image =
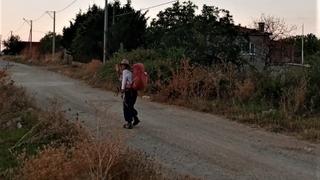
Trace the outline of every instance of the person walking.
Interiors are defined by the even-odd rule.
[[[121,70],[122,70],[121,83],[121,96],[123,99],[123,108],[124,118],[126,122],[123,127],[127,129],[132,129],[132,128],[140,123],[140,121],[138,117],[138,113],[134,107],[135,104],[137,99],[137,94],[138,96],[137,90],[136,90],[132,88],[133,80],[133,75],[131,71],[130,70],[131,68],[128,60],[127,59],[123,59],[120,64]]]

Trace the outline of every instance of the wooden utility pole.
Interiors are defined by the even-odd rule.
[[[112,21],[112,25],[116,24],[115,23],[115,2],[113,5],[113,12]]]
[[[31,56],[32,50],[32,39],[33,25],[33,21],[32,20],[28,20],[24,18],[22,19],[27,22],[30,26],[29,41],[30,45],[29,50]]]
[[[304,23],[302,26],[302,52],[301,50],[302,54],[301,52],[302,60],[302,65],[304,65]]]
[[[2,35],[0,33],[0,56],[2,52]]]
[[[55,31],[56,27],[56,11],[53,11],[53,35],[52,50],[52,59],[54,62],[55,54],[55,47],[56,41],[55,43],[56,39],[56,31],[55,33],[56,29]]]
[[[32,54],[32,48],[33,34],[33,22],[34,21],[30,20],[30,27],[31,25],[30,32],[30,51]]]
[[[53,19],[53,27],[52,42],[52,61],[54,61],[56,48],[56,11],[49,11],[45,12]]]
[[[103,61],[104,65],[106,63],[107,55],[108,55],[107,52],[108,38],[107,40],[108,32],[108,0],[105,0],[105,10],[104,25],[104,41],[103,56]]]

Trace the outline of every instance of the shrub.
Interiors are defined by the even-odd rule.
[[[253,93],[254,95],[256,88],[255,90],[255,85],[253,81],[250,79],[246,79],[242,82],[240,82],[236,83],[237,88],[235,92],[235,97],[239,99],[241,101],[248,101],[252,96]]]
[[[175,53],[169,53],[165,55],[162,55],[158,52],[154,50],[142,49],[138,49],[130,52],[123,52],[115,53],[113,57],[103,67],[99,73],[100,76],[104,81],[111,82],[111,86],[117,86],[119,83],[118,75],[115,69],[116,65],[120,63],[122,59],[128,59],[131,64],[138,63],[144,63],[145,68],[149,75],[150,85],[148,89],[149,92],[154,93],[158,92],[160,84],[167,84],[172,76],[172,70],[178,66],[173,62],[175,61],[170,59],[175,59],[177,55],[173,55]],[[173,56],[175,56],[171,58],[169,56],[169,54]]]
[[[307,58],[307,60],[310,64],[311,66],[308,70],[308,80],[307,99],[307,106],[310,107],[310,111],[313,112],[320,112],[320,93],[319,95],[320,89],[320,52],[318,52],[318,53],[312,56]]]
[[[5,121],[11,118],[7,116],[17,116],[18,113],[25,111],[28,107],[32,106],[30,102],[31,102],[30,98],[25,95],[26,94],[24,90],[22,88],[18,88],[14,86],[14,81],[10,80],[5,70],[0,70],[0,117],[1,123],[6,123],[3,121]]]
[[[152,160],[147,158],[144,154],[128,149],[118,141],[113,139],[102,142],[86,141],[79,142],[73,148],[68,148],[64,146],[58,147],[48,147],[43,150],[37,155],[29,159],[25,159],[19,175],[17,179],[33,180],[42,179],[120,179],[164,179],[164,177],[159,170],[160,170]]]

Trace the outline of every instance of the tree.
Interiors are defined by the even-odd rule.
[[[266,51],[266,55],[265,60],[266,64],[270,64],[272,60],[272,58],[271,60],[272,54],[275,50],[275,45],[274,41],[277,41],[282,40],[288,38],[291,34],[296,28],[295,26],[291,26],[287,25],[284,19],[270,15],[268,15],[262,14],[261,17],[253,22],[255,28],[259,30],[259,23],[264,23],[265,27],[264,28],[264,32],[268,33],[271,35],[269,36],[270,40],[265,42],[268,48]]]
[[[225,63],[230,62],[237,65],[241,65],[243,63],[240,54],[241,49],[240,46],[243,38],[240,36],[233,23],[233,19],[229,11],[213,6],[208,6],[204,5],[203,7],[202,14],[198,15],[196,18],[194,29],[197,32],[193,57],[198,59],[196,60],[204,64],[221,63]]]
[[[122,44],[124,49],[129,50],[129,51],[135,49],[144,45],[145,41],[145,37],[147,25],[147,21],[146,14],[148,12],[142,13],[139,11],[135,11],[131,6],[130,0],[125,6],[121,8],[119,1],[117,1],[113,4],[113,8],[116,14],[120,14],[120,16],[115,17],[115,21],[113,25],[111,25],[110,43],[109,45],[111,53],[117,52],[120,48],[120,44]]]
[[[74,22],[70,21],[70,23],[69,27],[64,27],[63,30],[63,36],[62,43],[63,47],[70,51],[71,51],[71,48],[72,42],[76,35],[77,31],[81,26],[81,24],[89,17],[87,16],[93,15],[95,9],[97,9],[97,6],[95,5],[92,6],[94,7],[90,7],[87,13],[82,13],[82,11],[81,11],[77,14],[75,20],[74,18]]]
[[[320,39],[319,39],[313,34],[308,34],[304,36],[303,35],[304,41],[304,46],[305,56],[312,56],[318,52],[320,52]],[[288,39],[291,43],[295,44],[295,48],[298,50],[301,50],[302,46],[302,36],[300,35],[298,36],[296,36],[288,38]]]
[[[7,39],[9,40],[3,41],[3,44],[5,48],[3,51],[4,54],[9,55],[16,55],[20,53],[23,49],[24,48],[22,42],[21,44],[20,37],[18,36],[12,36]]]
[[[74,23],[71,22],[69,27],[64,28],[63,33],[63,46],[71,51],[76,60],[83,62],[87,62],[94,58],[97,59],[102,59],[103,45],[104,14],[104,10],[94,5],[85,13],[78,13]],[[119,1],[117,1],[113,4],[108,4],[109,20],[108,47],[108,54],[111,55],[120,49],[120,45],[121,43],[126,50],[131,50],[141,46],[144,44],[144,39],[147,20],[144,13],[143,15],[140,11],[136,11],[131,7],[130,0],[125,6],[121,6]],[[115,12],[116,17],[113,17],[113,12]]]
[[[52,51],[52,48],[53,34],[54,33],[50,32],[44,36],[40,41],[40,48],[39,46],[40,53],[44,54],[49,53],[53,52]],[[56,50],[58,51],[62,49],[62,36],[60,35],[56,35]]]
[[[194,34],[193,28],[195,17],[195,11],[198,7],[190,1],[181,3],[178,1],[172,5],[174,6],[168,8],[163,11],[160,11],[157,16],[158,18],[152,20],[148,35],[148,41],[149,47],[157,48],[162,47],[162,48],[179,47],[185,47],[187,51],[190,46],[190,43],[193,42]]]
[[[261,23],[261,22],[265,24],[265,28],[264,31],[271,34],[271,37],[270,35],[271,40],[278,40],[286,38],[288,38],[295,29],[296,31],[296,26],[291,26],[287,25],[287,24],[283,18],[277,17],[270,15],[268,15],[262,14],[261,17],[253,22],[255,28],[258,29],[259,29],[259,23]]]
[[[216,7],[203,5],[202,14],[196,16],[194,11],[198,8],[190,1],[181,3],[178,1],[168,8],[158,14],[156,19],[151,22],[151,26],[148,30],[148,48],[163,48],[161,49],[175,48],[184,49],[187,57],[191,58],[194,63],[209,65],[216,63],[231,62],[239,65],[243,62],[240,58],[240,39],[234,26],[232,17],[229,11]]]
[[[92,59],[101,59],[102,57],[103,45],[103,38],[104,16],[104,11],[96,6],[91,7],[87,13],[86,12],[85,18],[79,25],[76,30],[73,38],[71,44],[71,51],[76,60],[80,61],[81,62],[87,62],[91,60]]]

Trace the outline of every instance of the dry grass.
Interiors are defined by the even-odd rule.
[[[149,159],[147,159],[145,155],[128,149],[118,141],[112,140],[102,142],[86,141],[79,142],[71,148],[68,148],[64,146],[56,147],[47,147],[38,154],[30,159],[25,159],[19,175],[17,179],[35,180],[46,179],[130,179],[134,180],[151,179],[164,179],[155,163]]]
[[[239,99],[241,101],[246,101],[250,99],[254,93],[255,91],[255,84],[251,81],[253,80],[247,79],[246,79],[242,82],[240,82],[236,83],[237,88],[235,92],[235,97]]]
[[[113,138],[117,136],[115,135],[104,137],[100,136],[98,132],[101,131],[101,122],[97,121],[97,134],[93,135],[80,126],[75,123],[69,123],[65,121],[62,113],[53,108],[50,114],[43,119],[43,127],[39,127],[37,133],[41,139],[50,139],[51,144],[42,149],[34,156],[21,156],[22,164],[15,179],[35,180],[48,179],[92,179],[139,180],[178,179],[184,176],[171,177],[164,174],[160,166],[157,162],[150,158],[145,154],[128,148],[124,143],[125,141],[121,138]],[[187,176],[186,179],[194,179]],[[56,136],[52,140],[52,135]]]
[[[291,116],[294,116],[295,114],[300,113],[300,114],[306,109],[305,105],[306,101],[307,89],[307,81],[305,78],[301,78],[303,79],[300,79],[296,86],[294,86],[286,91],[282,97],[281,100],[281,108],[282,112],[285,116],[287,118]]]
[[[217,99],[226,98],[230,97],[233,93],[234,86],[233,83],[235,74],[233,73],[235,72],[232,66],[222,67],[208,68],[200,66],[192,66],[187,60],[183,60],[180,68],[176,70],[172,70],[173,75],[169,84],[165,85],[159,80],[158,83],[158,87],[160,90],[159,94],[156,95],[156,99],[160,99],[163,101],[176,101],[177,99],[189,101],[195,99],[210,100]]]
[[[21,88],[14,86],[14,81],[10,80],[5,70],[0,70],[0,119],[1,124],[7,123],[7,122],[10,118],[14,118],[18,114],[26,110],[27,110],[27,108],[32,106],[30,98],[26,95],[25,91]]]
[[[167,176],[157,162],[143,153],[130,149],[124,144],[124,140],[120,138],[113,138],[117,135],[97,138],[82,126],[79,121],[71,121],[66,118],[64,112],[60,110],[61,105],[54,100],[46,111],[36,110],[31,110],[34,114],[36,118],[24,118],[30,128],[24,134],[20,136],[14,146],[10,146],[10,150],[17,158],[19,162],[17,168],[7,170],[4,174],[0,173],[0,178],[10,177],[10,179],[33,180],[39,180],[46,179],[50,180],[57,179],[104,179],[127,180],[147,180],[152,179],[156,180],[169,179],[194,179],[186,176]],[[29,99],[22,88],[16,88],[10,81],[5,71],[0,71],[0,97],[1,113],[16,113],[30,108],[31,104]],[[97,131],[101,131],[101,127],[97,127]],[[97,122],[97,125],[101,124]]]

